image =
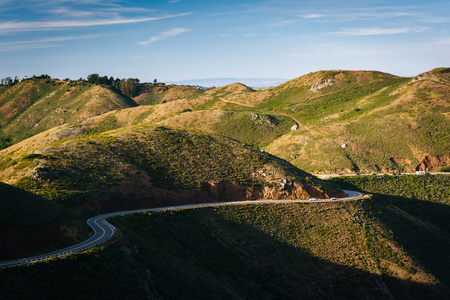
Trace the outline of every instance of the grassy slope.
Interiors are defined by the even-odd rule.
[[[145,121],[177,126],[202,129],[217,133],[260,147],[289,161],[300,168],[313,172],[362,172],[407,171],[414,170],[427,157],[431,157],[432,163],[427,167],[436,169],[449,164],[450,145],[446,138],[450,133],[450,81],[447,69],[436,69],[412,79],[399,77],[384,73],[372,71],[321,71],[303,76],[271,89],[257,92],[236,84],[208,91],[194,100],[179,100],[176,104],[185,107],[177,110],[172,106],[157,106]],[[311,90],[311,86],[328,78],[334,84],[326,85],[316,91]],[[302,126],[296,131],[290,131],[290,127],[295,124],[294,119]]]
[[[171,126],[200,129],[226,136],[264,149],[310,172],[360,172],[409,171],[415,169],[426,158],[430,158],[428,165],[419,166],[437,169],[450,163],[450,146],[446,137],[450,134],[450,114],[449,110],[450,80],[447,69],[436,69],[411,79],[373,71],[322,71],[305,75],[269,90],[256,92],[240,84],[235,84],[195,94],[172,93],[172,98],[180,96],[184,98],[157,105],[136,107],[99,116],[93,119],[80,120],[67,124],[72,133],[82,130],[78,135],[95,133],[140,123],[154,123]],[[40,131],[41,123],[31,118],[28,125],[30,134]],[[325,84],[317,91],[311,90],[312,85],[331,79],[332,85]],[[289,131],[295,123],[294,119],[302,125],[297,131]],[[45,128],[55,125],[56,116],[50,115],[46,118],[54,121]],[[166,91],[178,90],[174,87]]]
[[[101,114],[113,110],[136,106],[136,103],[108,89],[83,82],[67,82],[50,79],[40,79],[36,80],[27,80],[17,84],[7,89],[3,87],[0,93],[0,124],[3,133],[11,136],[17,142],[36,134],[68,122],[77,121],[81,119]]]
[[[378,194],[367,200],[327,204],[251,205],[132,215],[113,219],[113,223],[120,227],[124,238],[119,250],[115,248],[101,249],[45,263],[0,271],[0,291],[10,297],[32,295],[28,298],[76,298],[86,294],[105,299],[115,295],[120,298],[123,289],[135,297],[163,297],[167,299],[225,299],[234,298],[267,299],[272,298],[295,299],[300,296],[306,299],[362,299],[388,299],[392,296],[396,299],[447,299],[450,281],[447,271],[450,263],[447,252],[449,235],[446,226],[430,220],[449,215],[448,196],[442,197],[439,203],[415,198],[406,198],[384,194],[381,187]],[[395,183],[398,188],[390,194],[400,195],[412,188],[419,190],[424,179],[413,177]],[[382,187],[375,178],[349,179],[346,184],[365,190],[370,186]],[[448,184],[448,180],[441,177],[431,177],[426,179],[429,186],[439,189],[442,184]],[[419,197],[433,198],[436,193],[429,189]],[[67,282],[77,283],[78,289],[66,291]],[[408,207],[413,208],[421,202],[422,210],[402,211]],[[382,178],[386,184],[397,178]],[[90,281],[98,281],[103,284],[92,286]],[[409,201],[408,205],[401,206],[404,201]],[[63,272],[71,276],[58,276]]]
[[[290,114],[302,123],[300,130],[293,132],[275,141],[267,147],[268,151],[285,159],[304,170],[319,172],[364,171],[400,171],[413,170],[426,156],[447,157],[450,152],[450,145],[445,137],[450,134],[449,108],[450,90],[450,82],[448,74],[439,69],[430,72],[419,81],[411,83],[411,79],[394,77],[390,75],[376,72],[342,72],[333,75],[320,72],[319,77],[334,79],[336,83],[315,93],[309,90],[310,83],[318,78],[308,81],[308,76],[300,77],[297,82],[290,82],[277,88],[279,92],[261,104],[261,108],[267,107]],[[347,148],[340,148],[345,144]]]
[[[153,105],[172,101],[184,98],[189,98],[203,94],[203,92],[193,87],[186,86],[168,85],[161,83],[153,84],[148,83],[144,84],[138,85],[137,90],[137,96],[132,99],[137,103],[141,105]]]
[[[389,74],[372,71],[324,71],[308,74],[271,89],[257,92],[239,84],[235,84],[211,90],[197,97],[156,105],[140,120],[134,117],[127,123],[144,122],[205,130],[229,137],[264,149],[310,172],[362,172],[407,171],[414,170],[427,157],[432,157],[428,167],[436,169],[449,164],[450,145],[446,138],[450,133],[450,81],[447,69],[436,69],[412,79],[397,77]],[[328,78],[333,84],[324,86],[316,91],[311,90],[311,86]],[[302,126],[296,131],[289,130],[297,122]]]
[[[388,178],[384,177],[349,177],[332,180],[344,187],[374,193],[375,209],[379,211],[377,218],[389,227],[397,241],[417,260],[421,263],[446,285],[450,287],[450,272],[449,274],[450,254],[446,249],[450,249],[450,227],[448,221],[450,213],[450,175],[438,175],[434,176],[405,176]]]
[[[278,159],[256,149],[228,139],[197,132],[178,130],[161,127],[144,126],[124,129],[98,135],[89,135],[85,137],[47,145],[34,150],[29,149],[7,152],[12,149],[6,149],[0,163],[2,167],[1,177],[4,182],[15,183],[36,191],[53,193],[57,190],[61,193],[84,193],[90,191],[117,192],[114,186],[132,182],[132,178],[145,176],[157,189],[198,188],[205,182],[222,182],[227,181],[251,186],[263,184],[278,185],[285,178],[295,180],[306,181],[313,185],[320,185],[321,181]],[[42,180],[35,180],[29,177],[34,169],[34,174],[39,174]],[[263,176],[260,170],[266,170],[267,175]]]
[[[13,197],[8,201],[0,202],[3,216],[18,214],[32,215],[37,219],[52,221],[46,214],[53,212],[43,208],[48,204],[63,211],[68,210],[74,213],[60,217],[64,221],[50,222],[51,225],[66,224],[69,232],[71,223],[99,213],[140,208],[146,208],[189,203],[260,199],[326,197],[340,194],[340,189],[296,168],[288,163],[250,146],[222,137],[195,131],[190,131],[151,126],[138,126],[46,144],[40,144],[35,148],[29,148],[34,143],[27,140],[2,151],[0,162],[0,179],[13,185],[21,193],[33,195],[42,200],[43,209],[27,210],[21,211]],[[30,198],[30,209],[36,206],[37,199]],[[5,255],[11,255],[12,251],[7,245]],[[74,228],[76,239],[79,230]],[[53,246],[45,245],[45,249]],[[12,236],[11,232],[4,233]]]

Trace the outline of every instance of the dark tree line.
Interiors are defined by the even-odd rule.
[[[130,97],[136,96],[137,88],[137,84],[140,82],[138,78],[133,78],[123,79],[111,77],[104,76],[100,76],[99,74],[95,73],[87,76],[87,81],[92,84],[100,84],[109,86],[115,90],[118,91],[124,95]]]
[[[11,77],[1,78],[0,81],[0,85],[10,87],[20,82],[19,78],[16,75],[13,80]],[[39,76],[34,75],[32,76],[33,77],[21,79],[24,80],[30,80],[47,79],[51,79],[51,76],[50,76],[46,74],[43,74]]]
[[[12,86],[20,81],[19,80],[16,75],[14,79],[14,80],[10,77],[8,77],[0,79],[0,85],[7,86]]]

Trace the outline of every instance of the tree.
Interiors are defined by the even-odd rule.
[[[0,150],[4,149],[12,145],[13,144],[12,142],[12,138],[8,136],[4,135],[0,135]]]
[[[100,77],[98,73],[93,73],[95,74],[91,74],[87,76],[87,81],[92,84],[98,84],[100,81]]]
[[[136,94],[137,89],[136,85],[140,82],[140,80],[136,78],[130,78],[126,79],[122,79],[119,84],[119,91],[124,95],[130,97],[130,98],[135,96]]]

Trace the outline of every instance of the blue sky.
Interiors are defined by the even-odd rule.
[[[0,78],[17,76],[21,78],[33,75],[48,74],[57,78],[85,78],[92,73],[123,78],[136,77],[143,81],[173,81],[200,78],[231,77],[275,77],[292,79],[313,71],[335,69],[362,70],[377,70],[403,76],[413,76],[436,67],[450,67],[450,0],[411,1],[351,1],[330,0],[318,1],[269,0],[254,1],[176,0],[141,1],[125,0],[110,1],[100,0],[0,0]]]

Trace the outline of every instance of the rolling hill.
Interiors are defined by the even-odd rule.
[[[450,183],[448,176],[405,176],[397,178],[389,176],[371,177],[367,176],[339,179],[339,183],[365,191],[380,191],[369,199],[345,202],[298,204],[278,204],[234,206],[137,214],[115,218],[111,222],[121,229],[121,236],[113,246],[94,249],[86,252],[29,266],[0,270],[0,291],[7,299],[24,298],[82,298],[88,295],[100,299],[116,298],[215,299],[259,299],[263,298],[292,299],[447,299],[450,291],[448,222],[449,208],[448,188]],[[405,196],[412,190],[422,190],[417,196]],[[431,200],[440,193],[446,193],[437,201]],[[429,187],[422,189],[424,182]]]
[[[132,99],[137,103],[141,105],[152,105],[167,102],[184,98],[190,98],[194,96],[202,93],[202,91],[197,88],[188,86],[183,86],[171,84],[167,85],[163,83],[145,83],[137,85],[137,95]]]
[[[375,71],[319,71],[302,76],[270,89],[257,91],[238,83],[205,91],[161,84],[142,85],[137,97],[129,99],[101,85],[45,79],[26,80],[11,87],[0,87],[1,131],[13,138],[14,144],[0,151],[0,240],[5,241],[0,250],[2,260],[66,246],[90,235],[84,220],[95,214],[112,211],[186,203],[262,199],[319,198],[342,195],[341,187],[373,193],[372,198],[351,202],[269,205],[255,205],[133,215],[113,219],[121,231],[115,246],[95,249],[62,259],[29,266],[0,270],[0,293],[8,298],[79,298],[87,295],[99,298],[121,297],[210,298],[219,295],[227,298],[294,298],[301,294],[307,298],[446,299],[449,293],[449,187],[448,176],[367,176],[323,181],[311,173],[429,171],[450,165],[450,68],[438,68],[409,79]]]
[[[69,82],[52,79],[28,79],[10,87],[4,86],[0,88],[0,128],[3,134],[7,135],[12,137],[14,142],[20,141],[36,134],[68,122],[78,121],[78,120],[102,114],[109,111],[114,110],[137,106],[137,104],[132,100],[111,90],[99,85],[92,85],[83,81],[73,81]]]
[[[450,145],[446,137],[450,135],[450,74],[447,68],[438,68],[411,78],[405,78],[375,71],[349,71],[339,70],[314,72],[292,80],[271,89],[256,91],[238,83],[202,92],[194,88],[160,84],[143,84],[139,95],[133,100],[142,104],[154,104],[112,111],[96,118],[85,118],[67,111],[61,115],[70,115],[70,120],[57,119],[52,114],[66,110],[58,108],[49,113],[49,105],[36,108],[36,113],[29,111],[23,113],[23,118],[27,119],[26,129],[17,131],[23,120],[18,117],[3,128],[3,132],[11,134],[15,141],[22,139],[24,134],[29,135],[62,123],[66,124],[74,134],[83,126],[83,134],[104,131],[139,124],[156,124],[166,126],[202,130],[231,138],[263,149],[290,162],[301,169],[314,173],[367,172],[402,172],[418,170],[435,171],[450,164]],[[45,119],[53,122],[37,122],[37,115],[49,114]],[[112,92],[99,86],[93,86],[89,89]],[[117,108],[104,105],[103,109],[107,111]],[[118,94],[105,95],[105,99]]]
[[[7,258],[16,255],[35,252],[36,248],[49,249],[53,246],[72,242],[89,234],[83,221],[86,217],[106,212],[204,202],[236,201],[262,199],[290,199],[327,198],[344,195],[341,189],[336,185],[325,182],[310,174],[300,170],[292,165],[261,150],[230,139],[197,131],[190,131],[150,125],[139,125],[98,133],[88,133],[78,137],[60,134],[61,129],[56,128],[40,134],[0,151],[0,179],[8,197],[0,201],[2,212],[0,238],[5,241],[14,240],[5,244],[0,252],[0,256]],[[29,236],[30,226],[39,243],[32,243],[34,238]],[[20,206],[15,197],[20,197],[27,195]],[[23,224],[27,219],[31,219],[29,227]],[[36,209],[40,205],[50,209]],[[27,216],[21,221],[17,215]],[[42,224],[34,220],[45,220]],[[53,218],[46,217],[49,213]],[[42,239],[43,235],[50,238]],[[22,251],[16,251],[18,246]]]
[[[290,162],[299,168],[315,173],[364,172],[401,172],[418,170],[435,171],[450,164],[450,146],[448,138],[450,134],[450,88],[449,69],[438,68],[411,78],[404,78],[374,71],[321,71],[305,75],[268,90],[256,92],[240,84],[235,84],[210,90],[194,99],[181,99],[169,106],[158,107],[145,121],[168,125],[201,129],[220,134],[259,147]]]

